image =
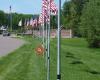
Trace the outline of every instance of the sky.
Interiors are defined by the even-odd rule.
[[[9,7],[11,4],[12,8],[12,12],[22,13],[27,14],[39,14],[41,11],[42,0],[0,0],[0,10],[4,10],[2,11],[9,13]],[[58,4],[58,0],[55,0],[55,3]],[[65,0],[62,0],[62,6],[63,4]]]

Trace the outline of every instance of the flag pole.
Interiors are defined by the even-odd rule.
[[[51,15],[50,11],[51,3],[50,5],[51,1],[52,0],[47,0],[49,1],[48,8],[49,9],[48,12],[49,21],[48,22],[48,35],[47,33],[48,41],[48,48],[47,52],[48,50],[48,54],[47,57],[48,55],[47,68],[47,80],[50,80],[50,25],[51,27],[50,22],[50,15]]]
[[[42,30],[42,38],[43,36],[42,41],[43,47],[45,47],[44,42],[44,36],[45,38],[44,33],[45,23],[43,19]]]
[[[44,22],[43,24],[43,48],[44,46]]]
[[[58,35],[57,40],[57,80],[61,80],[61,53],[60,55],[61,47],[61,24],[60,20],[61,10],[61,0],[57,0],[59,1],[58,8],[58,26],[57,37]]]
[[[45,48],[44,41],[44,28],[45,26],[43,22],[42,29],[42,42],[43,48]],[[43,58],[44,56],[44,51],[43,53]]]
[[[10,7],[10,30],[12,33],[12,6],[10,5],[9,9]]]
[[[45,35],[46,44],[45,42],[46,46],[45,44],[46,48],[46,57],[45,55],[46,59],[46,68],[47,66],[47,62],[48,58],[47,53],[48,55],[47,48],[48,48],[47,37],[48,29],[47,31],[48,23],[46,21],[46,27],[45,32],[46,30],[46,37]]]

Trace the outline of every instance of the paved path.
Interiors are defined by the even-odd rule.
[[[3,56],[4,56],[13,51],[21,46],[25,43],[23,40],[12,38],[8,37],[4,37],[0,35],[0,57]]]

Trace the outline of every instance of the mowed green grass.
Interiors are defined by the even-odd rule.
[[[86,41],[85,40],[85,39],[76,38],[74,39],[62,39],[61,42],[62,46],[61,44],[61,70],[62,80],[100,80],[100,49],[91,49],[86,46],[88,46]],[[54,72],[56,68],[55,63],[56,65],[56,56],[57,52],[54,50],[57,50],[57,44],[56,46],[57,41],[56,40],[52,40],[51,47],[52,48],[51,53],[51,77],[52,79],[50,80],[55,80],[56,78],[56,72]]]
[[[44,80],[45,76],[44,77],[45,73],[43,72],[45,72],[44,63],[44,58],[42,56],[38,56],[35,51],[34,49],[41,43],[37,41],[39,40],[37,39],[33,39],[30,37],[25,37],[26,43],[25,45],[18,49],[14,52],[5,57],[1,58],[0,61],[0,80]]]
[[[81,39],[77,38],[75,39],[62,39],[61,42],[61,70],[62,80],[100,80],[100,49],[91,49],[86,46],[88,46],[85,40],[86,39]],[[37,39],[33,39],[30,37],[26,37],[23,39],[25,39],[27,43],[25,45],[18,49],[14,52],[4,57],[0,58],[0,80],[46,80],[46,74],[45,57],[43,56],[37,55],[34,49],[36,48],[36,46],[40,44],[39,40]],[[50,80],[56,80],[56,68],[57,48],[57,43],[56,39],[51,39],[50,60],[51,58],[50,65]]]

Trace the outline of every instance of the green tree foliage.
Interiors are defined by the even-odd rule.
[[[0,11],[0,26],[3,25],[9,24],[8,23],[8,19],[7,21],[8,15],[6,14],[2,11]]]
[[[89,3],[88,2],[85,8],[84,6],[83,14],[81,18],[81,24],[80,22],[81,27],[80,25],[80,31],[87,39],[90,47],[100,47],[100,0],[90,0]]]
[[[51,15],[51,29],[53,29],[57,28],[57,15]]]
[[[88,0],[74,0],[68,1],[66,0],[63,6],[62,15],[63,20],[62,18],[63,22],[63,25],[67,27],[67,28],[71,28],[73,30],[73,34],[78,36],[79,34],[79,28],[78,30],[80,20],[80,16],[81,16],[84,5]]]
[[[24,14],[12,13],[12,26],[13,30],[19,30],[24,27],[24,25],[25,19],[29,19],[33,17],[34,18],[38,16],[38,15]],[[2,11],[0,11],[0,26],[3,25],[8,26],[10,29],[10,14],[6,13]],[[18,24],[21,19],[23,23],[23,26],[22,27],[18,26]]]
[[[21,19],[22,21],[22,27],[25,27],[24,26],[25,19],[29,19],[33,17],[33,15],[26,14],[28,15],[24,14],[12,13],[12,20],[13,28],[14,30],[19,29],[21,29],[20,25],[19,27],[18,24]]]

